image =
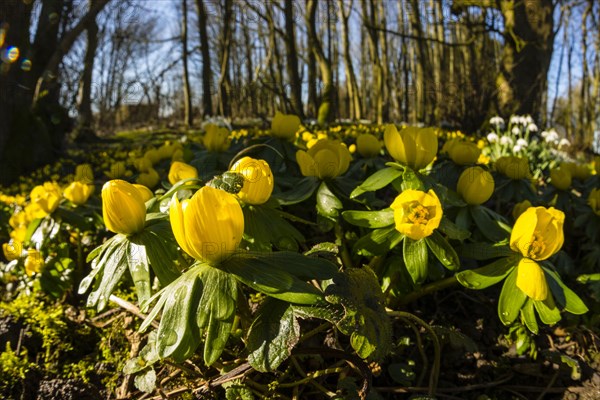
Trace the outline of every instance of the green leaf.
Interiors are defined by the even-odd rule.
[[[248,244],[249,249],[259,251],[272,251],[273,246],[279,249],[283,250],[298,251],[298,243],[304,242],[305,238],[295,227],[288,222],[275,210],[266,205],[260,205],[256,206],[248,205],[243,209],[245,224],[244,238],[249,242]]]
[[[255,319],[251,326],[248,336],[247,347],[249,353],[248,357],[248,361],[252,367],[258,371],[263,372],[273,371],[284,361],[289,357],[294,346],[297,344],[300,337],[300,325],[295,317],[292,305],[279,300],[271,299],[267,299],[258,311]]]
[[[352,210],[343,212],[342,217],[348,222],[353,225],[368,228],[383,228],[394,224],[394,211],[389,208],[378,211],[356,211]]]
[[[156,375],[155,370],[151,368],[146,371],[135,376],[134,381],[135,387],[141,391],[147,393],[152,393],[156,386]]]
[[[553,296],[549,293],[548,297],[542,301],[533,301],[535,307],[540,317],[541,321],[548,325],[553,325],[558,322],[561,318],[560,311],[556,306]]]
[[[516,286],[517,270],[516,267],[508,276],[505,281],[498,302],[498,314],[501,321],[504,325],[510,325],[516,318],[519,314],[521,308],[527,299],[527,295]]]
[[[235,278],[229,274],[216,268],[204,265],[198,273],[198,277],[202,283],[203,287],[202,295],[198,304],[196,315],[196,323],[199,329],[205,329],[206,335],[203,354],[206,365],[211,365],[219,358],[227,343],[233,324],[237,303],[237,296],[238,290]]]
[[[190,322],[193,318],[196,311],[194,299],[198,294],[198,289],[200,288],[198,276],[199,272],[202,268],[208,268],[204,263],[193,267],[180,277],[169,285],[162,295],[166,300],[163,307],[163,313],[160,322],[157,334],[157,349],[159,357],[164,358],[170,356],[176,359],[184,359],[193,352],[199,344],[199,337],[195,337],[195,332]]]
[[[556,301],[567,311],[573,314],[578,315],[584,314],[590,310],[587,307],[580,297],[563,283],[557,273],[547,268],[542,267],[545,272],[550,278],[548,281],[552,294],[556,297]]]
[[[393,248],[404,239],[404,235],[400,233],[393,227],[376,229],[367,234],[356,241],[353,247],[353,252],[361,255],[368,256],[381,255],[386,253]]]
[[[321,215],[325,217],[333,220],[337,220],[341,210],[343,209],[343,205],[339,198],[330,190],[325,182],[322,182],[317,192],[316,199],[316,206],[317,212]]]
[[[136,244],[130,241],[127,259],[130,273],[132,277],[135,286],[138,299],[138,302],[141,303],[149,299],[151,295],[151,288],[149,266],[148,258],[147,258],[145,246]]]
[[[521,315],[522,319],[527,327],[532,333],[537,334],[538,332],[538,325],[534,310],[533,299],[528,298],[525,303],[521,310]]]
[[[57,299],[61,297],[65,292],[71,288],[73,279],[74,260],[66,257],[61,258],[53,258],[51,261],[47,262],[43,269],[39,280],[41,289],[47,294]]]
[[[459,247],[457,252],[459,256],[466,258],[478,260],[486,260],[494,258],[513,256],[515,253],[505,244],[492,244],[480,242],[478,243],[473,243],[465,244]]]
[[[489,213],[485,212],[485,207],[477,205],[475,206],[469,206],[470,213],[475,223],[482,234],[489,240],[493,242],[499,242],[506,239],[508,237],[508,233],[506,230],[502,229],[497,220],[491,218]]]
[[[255,256],[234,256],[221,263],[220,267],[226,271],[233,274],[239,281],[256,290],[265,294],[282,300],[300,304],[315,304],[323,299],[322,294],[317,288],[301,280],[289,272],[282,268],[273,268],[273,262],[268,262],[266,257]]]
[[[427,245],[432,251],[433,253],[443,266],[452,271],[458,270],[460,267],[460,262],[456,253],[453,247],[451,247],[447,240],[440,235],[439,232],[434,231],[433,234],[425,238]]]
[[[391,324],[384,307],[384,297],[382,293],[376,275],[367,267],[362,268],[350,268],[336,275],[331,283],[325,290],[326,300],[331,303],[341,305],[344,309],[345,315],[336,325],[341,332],[350,336],[350,343],[359,356],[363,358],[381,359],[387,355],[391,346]]]
[[[404,239],[403,253],[404,261],[408,271],[416,284],[419,284],[423,282],[427,276],[428,270],[428,265],[427,246],[426,241],[422,239],[416,241],[407,237]]]
[[[290,205],[299,203],[304,201],[310,197],[315,191],[319,185],[320,182],[321,181],[314,177],[306,177],[301,180],[290,190],[285,192],[279,193],[274,193],[273,196],[278,202],[281,205]]]
[[[350,195],[350,198],[354,198],[366,192],[375,191],[384,187],[396,179],[402,176],[403,171],[395,168],[386,168],[380,170],[376,172],[368,178],[360,185],[355,189],[354,189]]]
[[[423,182],[419,179],[418,175],[410,168],[406,167],[402,175],[402,180],[401,187],[403,191],[408,189],[419,190],[424,190]]]
[[[471,289],[484,289],[501,281],[509,274],[516,264],[516,260],[510,257],[506,257],[495,261],[483,267],[472,270],[465,270],[458,273],[455,276],[459,283],[465,287]]]
[[[87,306],[92,307],[96,306],[98,311],[100,311],[105,308],[109,298],[117,284],[128,267],[127,258],[129,242],[125,236],[121,236],[120,240],[115,240],[114,244],[110,247],[105,256],[101,258],[96,266],[89,275],[93,278],[96,274],[100,274],[99,279],[95,281],[93,290],[88,297]]]
[[[184,262],[177,248],[177,244],[174,238],[170,225],[167,221],[161,221],[149,225],[139,234],[131,239],[138,244],[144,244],[147,255],[147,258],[153,271],[156,275],[163,286],[166,286],[181,275],[180,271],[185,267]]]
[[[442,232],[446,235],[451,239],[460,240],[460,241],[464,240],[472,234],[468,230],[464,230],[460,228],[449,219],[447,217],[443,216],[440,223],[438,230]]]

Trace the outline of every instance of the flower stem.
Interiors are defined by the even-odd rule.
[[[410,293],[408,295],[404,296],[399,299],[399,303],[401,305],[410,303],[425,295],[444,289],[448,287],[452,286],[458,282],[454,276],[447,278],[439,281],[433,282],[420,288],[420,289]]]

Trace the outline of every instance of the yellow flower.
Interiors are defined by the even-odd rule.
[[[437,153],[438,145],[438,140],[435,131],[431,128],[425,128],[407,127],[398,132],[395,125],[387,125],[384,134],[384,139],[385,145],[390,155],[397,161],[414,169],[421,169],[427,166],[433,160]]]
[[[26,258],[24,263],[25,267],[25,271],[28,276],[31,276],[35,273],[39,273],[44,265],[44,261],[39,251],[35,249],[28,249],[27,252],[28,254]]]
[[[135,183],[137,184],[133,184],[133,185],[139,192],[141,196],[143,201],[146,202],[155,196],[154,195],[153,193],[150,189],[143,185],[139,184]]]
[[[102,205],[104,222],[108,230],[114,232],[128,235],[139,232],[143,229],[145,223],[146,209],[144,201],[140,193],[136,187],[126,181],[120,180],[112,180],[105,183],[102,189]]]
[[[136,183],[146,186],[151,189],[155,187],[159,182],[160,181],[160,177],[158,173],[154,168],[150,168],[147,172],[144,172],[140,173],[136,180]]]
[[[9,235],[14,242],[18,242],[22,243],[25,239],[27,232],[27,225],[23,225],[11,231]]]
[[[496,160],[495,167],[497,171],[512,179],[516,180],[521,179],[528,178],[532,175],[530,173],[528,159],[514,156],[504,156]]]
[[[75,175],[74,179],[75,181],[79,181],[86,184],[93,184],[94,179],[92,166],[89,164],[81,164],[76,166],[75,171]]]
[[[45,184],[34,187],[30,194],[30,198],[32,203],[36,204],[43,212],[47,214],[51,214],[58,206],[62,197],[62,191],[59,185],[55,182],[45,182]]]
[[[334,178],[341,175],[346,172],[350,164],[351,159],[351,155],[347,147],[340,140],[321,139],[311,147],[308,151],[300,150],[296,152],[296,159],[300,167],[302,175],[307,176],[315,176],[321,179]]]
[[[180,247],[187,253],[196,259],[211,263],[217,263],[235,251],[238,247],[244,231],[244,216],[241,208],[234,196],[224,191],[210,187],[202,187],[191,198],[180,203],[175,194],[172,200],[169,214],[173,233]]]
[[[224,127],[220,127],[216,125],[212,124],[207,124],[205,128],[205,134],[203,138],[203,142],[204,146],[208,151],[213,152],[223,152],[229,149],[230,144],[229,135],[229,131]]]
[[[196,168],[190,165],[183,162],[178,161],[174,161],[171,165],[168,175],[168,179],[170,183],[174,185],[176,183],[181,180],[191,178],[198,178],[198,173]]]
[[[515,204],[512,211],[512,215],[515,220],[517,220],[519,216],[525,212],[528,208],[532,207],[532,203],[528,200],[523,201]]]
[[[301,122],[299,117],[295,115],[291,114],[283,114],[280,112],[278,110],[272,120],[271,128],[271,132],[272,136],[283,139],[290,140],[294,139],[297,131],[299,130],[300,124]]]
[[[555,187],[560,190],[564,190],[568,189],[571,185],[572,181],[571,173],[568,169],[564,169],[559,167],[560,168],[554,168],[550,170],[550,179],[551,179],[550,183]]]
[[[578,164],[573,168],[572,175],[574,178],[584,181],[588,179],[592,174],[592,172],[588,166],[582,164]]]
[[[86,203],[90,196],[94,191],[94,186],[83,183],[79,181],[73,181],[68,187],[64,189],[64,197],[66,198],[74,204],[78,205],[82,205]]]
[[[441,204],[437,196],[433,190],[429,190],[427,193],[422,191],[409,189],[402,192],[393,202],[390,207],[394,210],[394,218],[396,230],[414,240],[419,240],[425,237],[430,236],[439,225],[441,221],[443,213]]]
[[[153,165],[159,162],[161,158],[161,154],[158,150],[154,148],[150,148],[144,153],[143,158],[145,158],[149,160],[152,164]]]
[[[244,184],[241,190],[237,194],[238,198],[245,203],[257,205],[265,203],[270,198],[274,185],[274,180],[272,172],[268,163],[263,160],[258,160],[248,157],[243,157],[232,166],[231,171],[239,173],[244,176]]]
[[[545,260],[557,252],[562,246],[564,241],[563,226],[565,216],[563,212],[552,207],[548,208],[540,207],[530,207],[524,213],[520,215],[514,225],[510,239],[510,246],[512,250],[520,253],[525,257],[535,260]]]
[[[543,271],[539,264],[532,260],[527,258],[520,259],[517,269],[517,274],[516,285],[521,291],[534,300],[542,301],[546,299],[548,295],[548,285]]]
[[[493,193],[495,184],[492,175],[481,167],[475,166],[466,169],[460,176],[457,185],[457,191],[468,204],[475,205],[479,205],[487,201]]]
[[[2,248],[5,258],[9,261],[15,260],[16,259],[20,257],[22,253],[22,242],[12,240],[7,243],[2,244]]]
[[[380,142],[377,137],[371,134],[366,133],[358,136],[356,143],[357,150],[360,155],[365,158],[370,158],[378,156],[380,152],[382,146]]]
[[[448,150],[448,154],[453,161],[454,162],[459,165],[465,165],[472,164],[476,163],[481,153],[481,151],[475,143],[463,140],[454,139],[452,144]]]
[[[563,225],[565,216],[563,212],[554,208],[530,207],[516,220],[510,239],[510,246],[513,251],[521,253],[524,257],[518,265],[516,286],[528,296],[534,300],[544,301],[548,295],[548,285],[543,270],[535,261],[545,260],[560,250],[564,241]]]
[[[42,218],[48,215],[37,203],[31,202],[26,206],[24,210],[26,214],[29,221],[31,221],[38,218]]]
[[[134,160],[133,163],[136,168],[139,172],[146,172],[150,169],[151,169],[153,165],[149,158],[145,157],[141,157]]]
[[[590,193],[588,197],[588,204],[596,215],[600,216],[600,189],[596,188],[594,188]]]
[[[125,162],[121,161],[119,161],[112,164],[109,171],[105,171],[105,174],[108,178],[113,179],[117,179],[126,175],[127,171]]]

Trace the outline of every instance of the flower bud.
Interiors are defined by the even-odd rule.
[[[248,157],[243,157],[236,162],[232,167],[230,171],[242,174],[244,178],[244,183],[242,188],[237,194],[238,198],[245,203],[256,205],[265,203],[270,197],[274,187],[274,179],[269,164],[263,160],[258,160]]]
[[[141,195],[137,188],[128,182],[121,180],[110,180],[103,186],[101,195],[102,199],[103,219],[108,230],[113,232],[127,235],[137,233],[143,229],[145,222],[146,211],[145,204]]]
[[[347,171],[351,160],[351,156],[347,147],[340,140],[321,139],[306,151],[302,150],[297,151],[296,158],[301,170],[302,175],[307,176],[315,176],[321,179],[334,178],[341,175]]]
[[[68,187],[63,190],[64,197],[76,205],[81,205],[85,204],[91,195],[94,191],[94,186],[83,183],[79,181],[73,181]]]
[[[388,125],[385,130],[384,135],[384,140],[386,148],[391,156],[397,161],[414,169],[422,169],[432,162],[437,153],[438,147],[438,141],[436,133],[432,128],[425,128],[409,127],[402,129],[399,133],[395,125]]]
[[[367,158],[372,158],[378,156],[380,152],[382,146],[379,140],[372,134],[365,133],[358,136],[356,140],[356,147],[358,152],[362,157]]]
[[[299,117],[295,115],[291,114],[287,115],[277,111],[275,115],[272,120],[271,128],[271,132],[272,136],[283,139],[288,140],[294,140],[296,133],[299,129],[301,121]]]
[[[467,168],[460,176],[457,185],[457,192],[460,194],[467,204],[478,205],[485,203],[492,196],[494,189],[494,180],[491,174],[479,166]]]
[[[571,186],[572,180],[571,174],[569,170],[565,169],[558,167],[560,168],[554,168],[550,170],[550,183],[556,188],[560,190],[567,190]]]
[[[196,168],[190,165],[183,162],[178,161],[174,161],[171,165],[168,175],[169,182],[173,185],[181,180],[191,178],[198,178],[198,173]]]

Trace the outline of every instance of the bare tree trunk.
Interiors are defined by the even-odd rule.
[[[76,140],[84,140],[93,139],[95,135],[92,130],[93,116],[91,104],[91,90],[94,64],[98,42],[98,26],[96,20],[92,19],[87,28],[87,43],[86,52],[84,58],[84,68],[79,86],[78,103],[78,118],[77,135]],[[96,0],[89,0],[90,8],[92,8]]]
[[[369,44],[370,56],[372,64],[373,78],[373,88],[375,99],[375,117],[378,124],[383,123],[383,101],[384,92],[383,71],[379,54],[379,40],[377,31],[376,14],[374,0],[361,0],[363,15],[363,20],[369,40]]]
[[[317,0],[307,0],[307,31],[309,38],[310,49],[314,54],[320,70],[323,84],[323,90],[321,94],[321,102],[319,106],[318,117],[319,124],[324,124],[329,123],[332,115],[333,99],[333,74],[330,60],[326,58],[320,41],[317,36],[316,29],[316,22]]]
[[[212,77],[209,38],[207,32],[207,15],[204,0],[196,0],[196,5],[198,16],[198,20],[200,39],[200,43],[202,63],[202,91],[203,117],[205,118],[213,114],[212,95],[211,82],[212,84]]]
[[[353,0],[350,0],[347,12],[344,5],[344,0],[338,0],[338,14],[342,24],[341,34],[342,38],[343,54],[345,70],[347,91],[348,92],[350,117],[351,119],[358,120],[362,118],[361,111],[360,95],[352,61],[350,49],[349,32],[349,19],[353,4]]]
[[[220,73],[218,85],[219,95],[219,111],[222,116],[230,116],[231,112],[229,98],[230,81],[229,80],[229,66],[231,42],[232,30],[233,23],[232,20],[232,0],[225,0],[224,3],[223,22],[220,65]]]
[[[182,52],[183,74],[183,85],[184,107],[184,124],[186,127],[190,127],[193,121],[191,92],[189,79],[188,62],[188,48],[187,44],[188,40],[187,27],[187,0],[182,0],[182,21],[181,34]]]
[[[288,77],[291,88],[291,103],[293,112],[302,119],[304,116],[301,93],[301,82],[298,70],[298,62],[295,39],[294,29],[293,0],[285,0],[284,3],[285,29],[286,34],[284,39],[286,50],[286,56],[287,62],[286,64]]]

